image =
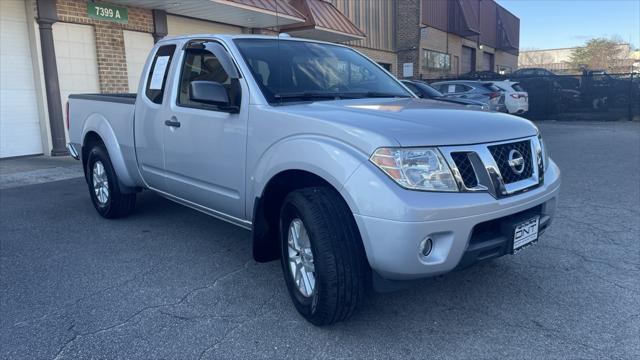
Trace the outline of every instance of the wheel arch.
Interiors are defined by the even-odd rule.
[[[94,114],[87,118],[84,125],[82,133],[82,150],[81,150],[83,166],[86,166],[86,159],[92,145],[98,143],[103,144],[106,149],[117,176],[123,192],[133,192],[136,185],[127,168],[121,149],[114,131],[107,120],[102,115]]]
[[[270,178],[260,195],[255,198],[253,209],[253,230],[252,234],[253,256],[256,261],[261,262],[266,262],[276,260],[280,258],[279,242],[278,233],[280,210],[286,196],[291,192],[302,188],[318,186],[326,187],[332,189],[342,199],[353,215],[353,209],[341,191],[328,180],[313,172],[301,169],[288,169],[280,172]]]

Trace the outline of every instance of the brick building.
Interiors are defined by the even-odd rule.
[[[0,158],[36,154],[65,155],[66,133],[63,117],[64,106],[70,93],[94,93],[135,92],[147,56],[156,41],[165,36],[200,33],[245,33],[274,34],[279,30],[295,36],[347,44],[368,56],[397,76],[433,77],[450,76],[473,70],[512,70],[517,65],[519,20],[492,0],[193,0],[186,2],[159,0],[110,0],[91,2],[87,0],[0,0]]]
[[[493,0],[402,0],[403,5],[399,7],[398,19],[403,19],[403,29],[398,29],[398,37],[407,36],[407,39],[398,39],[398,46],[406,50],[399,52],[399,63],[414,62],[414,76],[425,78],[453,77],[473,71],[511,72],[517,68],[519,45],[519,19]]]

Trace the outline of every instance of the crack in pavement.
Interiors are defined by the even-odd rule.
[[[588,262],[606,265],[616,270],[623,271],[640,271],[640,264],[626,261],[616,260],[620,263],[636,266],[630,269],[619,267],[614,265],[610,263],[606,259],[596,258],[589,257],[575,250],[571,249],[554,246],[547,244],[539,244],[539,247],[544,248],[548,248],[556,250],[561,250],[567,252],[576,256]],[[558,238],[550,235],[546,235],[559,241],[561,241]]]
[[[248,317],[236,326],[232,328],[228,331],[218,340],[213,344],[205,348],[200,354],[198,358],[199,360],[203,359],[207,352],[217,348],[218,345],[224,341],[230,336],[241,328],[248,323],[256,321],[264,316],[270,312],[263,312],[264,308],[275,298],[276,292],[274,292],[268,299],[264,301],[258,309],[257,309],[252,317]]]
[[[253,259],[246,262],[244,265],[239,268],[224,274],[215,279],[213,283],[209,285],[196,288],[189,291],[176,302],[147,306],[135,312],[123,321],[119,323],[92,331],[83,333],[77,333],[60,348],[53,359],[56,360],[60,358],[65,350],[73,343],[80,338],[92,336],[111,331],[126,325],[139,315],[150,310],[167,307],[171,307],[179,305],[185,302],[192,295],[198,292],[215,287],[219,282],[240,272],[248,268],[249,264],[254,262]]]
[[[124,286],[138,279],[147,275],[155,270],[163,261],[160,261],[150,267],[149,269],[119,283],[100,289],[88,294],[84,295],[77,299],[64,304],[59,308],[45,314],[37,318],[20,321],[12,325],[12,327],[20,326],[36,321],[40,321],[45,319],[50,316],[55,315],[61,315],[67,312],[66,309],[75,306],[85,299],[90,298],[106,291]]]

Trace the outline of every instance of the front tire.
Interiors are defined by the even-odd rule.
[[[117,218],[127,216],[134,210],[136,195],[135,193],[126,194],[121,192],[118,180],[107,152],[103,145],[99,144],[94,146],[89,152],[85,171],[87,175],[87,181],[92,202],[95,208],[100,215],[106,218]]]
[[[361,239],[351,211],[337,192],[327,187],[314,187],[293,191],[285,198],[280,217],[281,262],[289,294],[298,312],[306,319],[315,325],[326,325],[345,320],[351,316],[363,300],[365,294],[366,282],[369,269]]]

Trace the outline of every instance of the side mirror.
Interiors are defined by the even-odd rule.
[[[212,105],[215,105],[221,108],[228,108],[230,104],[229,96],[228,96],[226,88],[220,83],[212,81],[198,80],[190,82],[189,95],[191,100]]]

